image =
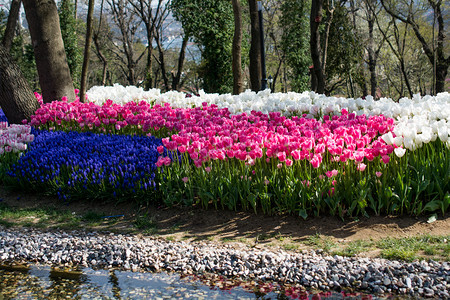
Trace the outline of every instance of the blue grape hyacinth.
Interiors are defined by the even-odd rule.
[[[0,122],[8,122],[7,118],[6,117],[6,116],[1,108],[0,109]]]
[[[23,187],[31,187],[37,191],[45,190],[46,193],[57,195],[60,199],[79,198],[129,198],[154,195],[157,185],[155,173],[158,169],[155,165],[159,155],[157,147],[163,144],[160,138],[141,136],[113,135],[102,134],[37,130],[32,130],[36,140],[31,143],[29,149],[10,169],[8,174],[16,183]]]

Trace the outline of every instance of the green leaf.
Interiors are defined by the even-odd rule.
[[[423,210],[432,212],[438,210],[441,206],[441,201],[437,200],[433,200],[433,201],[427,203],[424,208]]]
[[[299,216],[300,216],[305,220],[307,219],[308,215],[305,209],[301,209],[299,212]]]

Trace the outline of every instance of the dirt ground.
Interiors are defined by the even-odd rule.
[[[437,220],[431,223],[427,222],[429,216],[416,218],[411,217],[373,216],[369,218],[350,219],[343,221],[336,217],[325,216],[304,220],[300,217],[284,215],[280,216],[267,216],[246,212],[225,211],[212,209],[206,210],[194,207],[190,208],[139,207],[131,203],[124,203],[115,205],[91,202],[80,202],[65,204],[54,198],[9,192],[0,187],[0,201],[11,206],[26,208],[52,208],[69,211],[81,216],[92,211],[105,216],[124,215],[113,222],[105,222],[96,225],[95,230],[101,230],[142,234],[155,234],[159,237],[168,238],[174,240],[199,241],[208,241],[222,243],[240,243],[253,247],[278,247],[287,243],[302,244],[313,236],[321,235],[328,237],[337,243],[346,243],[357,240],[376,240],[387,237],[409,237],[427,234],[434,235],[450,235],[450,214],[438,215]],[[154,227],[152,232],[144,231],[136,229],[135,222],[139,216],[145,216],[145,220],[150,220]]]

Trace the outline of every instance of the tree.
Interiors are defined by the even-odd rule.
[[[85,96],[87,81],[87,76],[89,65],[90,50],[93,33],[93,18],[94,4],[94,0],[89,0],[88,5],[87,24],[85,41],[85,45],[83,61],[80,84],[80,101],[85,103]]]
[[[248,0],[250,14],[251,34],[251,43],[249,55],[250,59],[250,65],[249,69],[250,75],[250,86],[253,91],[258,92],[261,88],[262,73],[261,66],[261,51],[260,30],[258,14],[258,9],[257,0]]]
[[[39,104],[28,84],[20,69],[2,45],[0,45],[0,104],[7,118],[9,123],[21,124],[23,119],[29,119],[39,107]]]
[[[180,89],[182,84],[181,79],[181,77],[183,73],[183,68],[185,60],[185,55],[186,49],[188,42],[188,37],[184,35],[182,42],[178,59],[177,69],[177,73],[171,73],[172,75],[172,90],[178,90]]]
[[[152,1],[140,0],[129,0],[129,2],[133,7],[136,12],[144,24],[146,29],[147,43],[147,53],[146,72],[143,85],[144,85],[144,89],[148,90],[152,87],[153,81],[152,59],[153,57],[153,46],[154,32],[159,29],[155,28],[157,24],[161,24],[160,20],[162,16],[161,15],[164,10],[162,10],[163,4],[163,0],[158,0],[157,8],[153,8]]]
[[[75,101],[75,96],[74,89],[72,80],[66,57],[60,29],[59,18],[56,5],[53,0],[24,0],[23,2],[27,19],[29,26],[39,76],[39,80],[42,92],[44,102],[50,102],[54,100],[59,100],[63,97],[67,97],[68,101]]]
[[[328,44],[333,47],[324,47],[323,52],[326,48],[327,55],[322,54],[323,65],[325,77],[325,94],[329,95],[336,90],[341,95],[344,91],[341,89],[350,83],[350,88],[353,89],[353,80],[359,81],[360,63],[363,59],[363,50],[358,38],[354,35],[347,9],[344,2],[338,2],[333,9],[332,25],[328,28],[328,33],[323,35],[323,40],[328,40]],[[322,31],[327,31],[326,25]],[[326,5],[331,4],[328,1]],[[354,94],[354,91],[348,94]]]
[[[377,68],[379,56],[385,42],[385,37],[381,36],[381,39],[376,29],[376,18],[381,12],[382,8],[378,1],[374,0],[362,0],[357,3],[358,8],[356,10],[355,1],[351,0],[351,6],[353,21],[353,25],[355,33],[363,45],[368,56],[362,59],[368,65],[370,76],[370,94],[375,97],[377,96],[378,83],[376,70]],[[361,25],[358,29],[356,23],[356,19],[357,11],[362,13],[357,16],[362,19],[367,27]],[[367,94],[366,87],[363,87],[364,93],[363,91],[364,96]],[[363,85],[365,85],[365,81],[364,79]]]
[[[201,76],[203,79],[203,87],[206,92],[223,93],[227,93],[231,91],[232,83],[232,72],[231,61],[233,29],[234,29],[233,18],[232,5],[230,1],[222,0],[172,0],[171,5],[172,10],[176,19],[182,23],[183,29],[186,35],[193,38],[195,42],[200,45],[202,58],[202,64],[200,68]]]
[[[78,46],[77,21],[74,15],[75,8],[74,7],[73,0],[61,0],[58,5],[58,9],[60,24],[62,38],[64,43],[64,47],[70,71],[71,77],[75,80],[74,84],[78,87],[78,79],[80,75],[80,65],[82,61],[82,58],[80,50]]]
[[[17,25],[17,20],[18,20],[21,3],[21,0],[12,0],[9,12],[8,19],[5,31],[2,42],[4,47],[5,47],[6,51],[10,51],[12,44],[15,32]]]
[[[406,23],[403,32],[400,31],[398,26],[396,22],[394,17],[389,24],[387,29],[383,30],[377,17],[375,17],[377,22],[378,27],[383,36],[390,48],[392,52],[398,60],[401,72],[408,90],[409,95],[412,99],[413,93],[406,69],[405,57],[406,45],[406,40],[408,29],[408,23]],[[395,44],[389,39],[388,35],[388,31],[393,32],[393,35]],[[391,25],[393,26],[393,30],[389,30]]]
[[[120,62],[119,66],[122,72],[125,76],[129,85],[136,85],[138,81],[137,66],[145,53],[145,51],[138,55],[136,53],[137,32],[141,25],[142,21],[138,19],[138,17],[134,11],[127,3],[125,0],[107,0],[115,24],[119,33],[118,37],[115,40],[114,46],[112,50],[117,58]]]
[[[164,34],[165,29],[172,23],[167,21],[170,12],[168,3],[162,7],[158,6],[155,12],[155,17],[153,20],[153,35],[156,42],[159,58],[155,58],[155,59],[159,66],[160,73],[162,77],[165,90],[179,90],[182,84],[181,80],[181,76],[183,72],[183,66],[184,66],[186,50],[189,38],[185,33],[181,36],[182,42],[178,56],[177,63],[172,65],[172,71],[167,73],[169,66],[166,59],[166,54],[170,54],[168,50],[171,46],[171,43],[165,43],[166,37]],[[171,85],[169,82],[169,75],[171,78]],[[176,52],[170,51],[172,55]]]
[[[243,80],[241,66],[242,68],[241,55],[242,33],[242,23],[241,8],[239,0],[232,0],[235,27],[234,31],[232,55],[233,55],[232,67],[233,73],[233,94],[238,95],[243,91]]]
[[[102,64],[102,75],[101,86],[105,86],[106,82],[107,68],[108,64],[108,60],[106,56],[104,54],[101,48],[100,43],[100,35],[103,23],[103,12],[104,0],[102,0],[101,3],[100,9],[99,24],[97,28],[97,30],[93,30],[93,39],[95,47],[97,57],[101,60]]]
[[[312,75],[316,79],[312,80],[312,84],[313,83],[317,82],[317,85],[312,85],[311,89],[316,92],[323,94],[325,91],[325,78],[324,71],[322,67],[322,63],[321,54],[322,53],[321,46],[319,27],[322,20],[323,0],[312,0],[311,10],[310,17],[310,48],[311,56],[313,64]]]
[[[281,26],[283,30],[281,44],[286,61],[292,70],[292,75],[290,76],[292,89],[299,92],[309,89],[308,84],[309,79],[308,68],[311,64],[311,58],[309,54],[308,43],[309,36],[307,20],[308,21],[307,11],[308,7],[307,2],[302,0],[288,0],[283,2],[281,8],[282,12],[281,21]]]
[[[434,70],[435,82],[435,86],[434,93],[445,92],[445,81],[450,63],[450,55],[446,54],[444,50],[445,34],[445,23],[442,12],[444,5],[443,0],[427,0],[427,3],[434,13],[433,18],[434,22],[436,20],[438,24],[438,31],[436,43],[435,44],[434,36],[432,41],[427,41],[421,31],[420,24],[414,11],[415,1],[409,0],[406,4],[407,9],[393,1],[389,0],[381,0],[382,5],[388,14],[397,19],[411,26],[417,38],[421,43],[423,50]],[[433,32],[435,29],[433,25]]]

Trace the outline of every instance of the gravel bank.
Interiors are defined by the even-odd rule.
[[[181,272],[185,274],[195,274],[207,272],[247,278],[292,283],[299,283],[307,287],[324,291],[351,288],[362,292],[380,294],[386,293],[405,294],[417,296],[449,298],[450,282],[450,262],[442,262],[426,261],[407,263],[382,259],[354,258],[322,255],[319,251],[305,251],[301,253],[295,253],[283,251],[272,252],[255,249],[236,249],[232,246],[219,246],[204,242],[189,243],[181,242],[170,242],[149,238],[127,235],[78,232],[42,232],[32,229],[6,229],[0,226],[0,262],[34,262],[55,265],[80,265],[92,268],[119,268],[136,271],[156,271],[161,270]]]

